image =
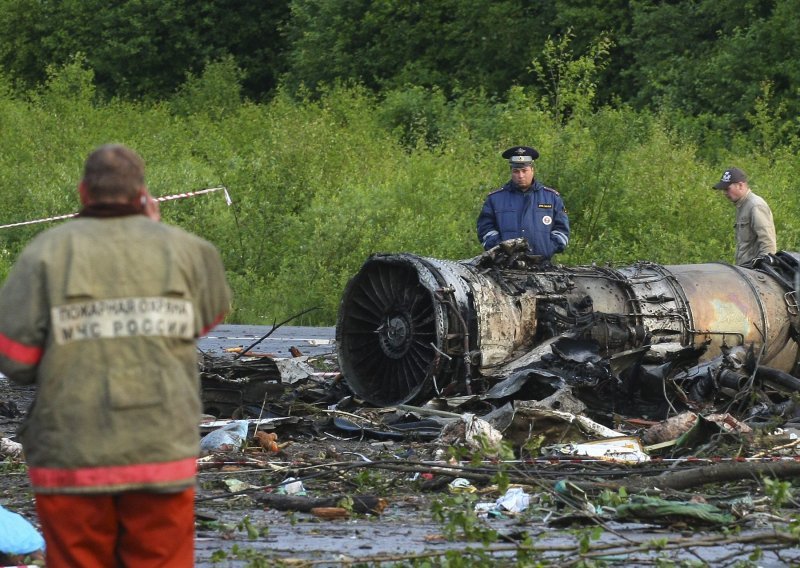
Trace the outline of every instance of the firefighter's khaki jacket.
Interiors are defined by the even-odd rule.
[[[20,384],[36,383],[36,399],[19,432],[34,491],[44,493],[94,493],[133,489],[178,490],[193,485],[199,444],[200,391],[195,339],[222,320],[230,305],[230,294],[219,253],[209,242],[182,230],[135,214],[111,218],[78,218],[40,234],[24,249],[0,292],[0,371]]]

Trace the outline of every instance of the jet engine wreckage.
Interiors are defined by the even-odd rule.
[[[355,394],[374,406],[421,404],[440,396],[477,395],[486,400],[556,400],[565,392],[578,399],[597,422],[610,423],[613,415],[632,415],[659,421],[682,410],[732,412],[755,419],[794,413],[792,394],[800,389],[798,374],[798,335],[800,320],[796,292],[800,278],[800,254],[782,251],[757,260],[752,269],[721,263],[670,265],[641,262],[622,267],[552,265],[526,253],[524,241],[508,241],[472,259],[453,262],[407,254],[373,254],[349,282],[342,296],[336,329],[338,360],[344,379]]]

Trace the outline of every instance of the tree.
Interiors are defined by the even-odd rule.
[[[434,2],[395,0],[291,0],[291,27],[287,34],[289,63],[285,81],[293,91],[304,85],[314,91],[320,86],[338,81],[355,81],[375,90],[396,88],[411,85],[440,88],[450,95],[455,89],[484,89],[491,93],[502,93],[524,76],[525,67],[538,49],[531,37],[537,21],[536,9],[522,9],[520,0],[441,0]]]
[[[85,53],[87,65],[94,69],[98,91],[108,96],[160,98],[170,95],[183,81],[187,73],[199,74],[207,63],[231,55],[242,70],[245,93],[257,97],[269,92],[276,86],[283,50],[282,37],[279,32],[288,14],[287,0],[273,0],[261,3],[241,3],[234,0],[214,0],[198,3],[187,0],[134,0],[112,3],[96,0],[63,0],[59,2],[47,2],[43,0],[0,0],[0,64],[23,85],[30,86],[45,81],[47,64],[63,65],[78,53]]]
[[[634,63],[625,74],[637,84],[639,94],[632,99],[640,107],[663,107],[677,109],[690,116],[709,115],[714,117],[715,126],[727,129],[748,127],[745,118],[761,95],[764,82],[773,86],[772,99],[776,106],[786,103],[787,116],[797,116],[799,107],[795,96],[800,84],[800,4],[792,0],[682,0],[677,2],[656,3],[640,1],[633,3],[633,25],[631,35],[627,40],[630,52],[634,54]]]
[[[557,122],[563,123],[568,116],[585,116],[593,112],[597,91],[597,78],[607,64],[611,40],[606,37],[600,37],[597,43],[589,46],[585,55],[575,56],[570,45],[574,37],[570,28],[563,36],[555,40],[548,38],[542,51],[542,55],[533,60],[531,68],[540,81],[551,114]]]
[[[552,0],[548,18],[543,19],[547,26],[539,25],[538,36],[535,41],[538,45],[544,45],[547,37],[564,37],[569,30],[572,38],[572,50],[577,53],[587,53],[603,39],[610,42],[607,60],[601,73],[597,77],[597,102],[603,104],[618,100],[626,101],[635,95],[634,86],[629,78],[623,77],[623,72],[629,64],[632,54],[626,41],[631,32],[632,12],[629,0],[607,0],[603,2],[592,0]]]

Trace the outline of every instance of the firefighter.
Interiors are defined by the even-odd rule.
[[[19,384],[36,384],[36,399],[19,430],[45,543],[47,567],[188,567],[194,564],[194,491],[201,410],[196,341],[226,315],[231,298],[219,252],[212,244],[183,230],[160,222],[157,205],[144,184],[144,162],[133,150],[121,145],[103,145],[88,156],[78,188],[82,208],[77,218],[38,235],[21,253],[0,292],[0,371]]]

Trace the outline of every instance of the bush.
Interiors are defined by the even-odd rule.
[[[156,104],[98,100],[93,94],[91,77],[78,60],[53,72],[44,88],[15,98],[0,77],[0,115],[5,135],[0,141],[0,210],[5,224],[76,212],[79,206],[75,188],[85,156],[100,143],[122,142],[140,151],[148,165],[148,185],[157,197],[223,185],[234,202],[229,208],[220,192],[163,203],[163,219],[192,231],[215,243],[222,252],[235,298],[230,323],[272,324],[316,306],[296,324],[334,325],[342,288],[372,252],[407,252],[444,259],[466,259],[481,253],[474,225],[485,196],[509,179],[508,166],[499,153],[515,144],[531,144],[541,151],[536,176],[562,193],[573,226],[570,247],[555,261],[567,264],[649,261],[672,264],[733,260],[733,208],[711,186],[726,166],[736,164],[750,173],[754,188],[773,206],[780,249],[797,249],[800,233],[793,222],[800,208],[794,194],[800,170],[793,147],[782,147],[769,136],[773,123],[761,112],[760,140],[771,140],[770,152],[737,141],[734,152],[697,146],[686,139],[687,120],[623,108],[604,108],[557,119],[543,108],[536,95],[516,87],[500,102],[471,91],[447,102],[434,91],[412,88],[377,97],[360,87],[332,87],[313,100],[295,99],[281,92],[267,104],[239,101],[234,68],[225,60],[209,65],[202,77],[190,77],[172,100]],[[5,274],[21,248],[51,222],[7,228],[0,231],[0,274]]]

